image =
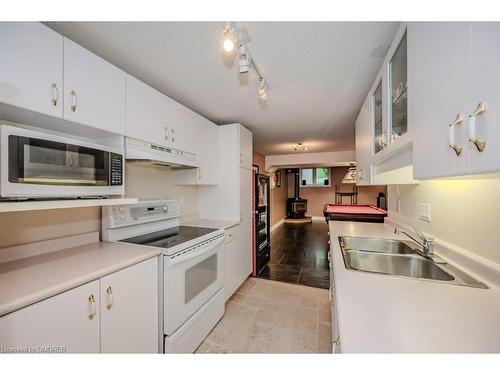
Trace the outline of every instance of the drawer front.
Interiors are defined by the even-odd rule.
[[[225,244],[227,244],[238,238],[239,236],[240,225],[235,225],[237,226],[234,226],[225,230]]]

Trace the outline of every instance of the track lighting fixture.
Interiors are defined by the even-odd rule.
[[[247,74],[252,67],[259,79],[258,94],[258,98],[263,101],[267,100],[268,92],[269,87],[260,69],[251,55],[247,43],[244,41],[248,41],[249,37],[242,37],[247,34],[244,28],[239,28],[228,22],[223,30],[222,45],[225,52],[232,53],[237,45],[238,47],[238,70],[240,74]]]

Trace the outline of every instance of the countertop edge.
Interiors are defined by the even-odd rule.
[[[0,317],[1,317],[49,298],[85,284],[116,272],[160,255],[162,253],[157,250],[151,250],[151,251],[126,260],[85,275],[68,281],[51,288],[49,288],[34,294],[24,296],[21,298],[2,305],[0,307]]]

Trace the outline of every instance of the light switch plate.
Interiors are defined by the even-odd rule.
[[[419,203],[419,219],[422,220],[426,221],[431,222],[431,205],[428,203]]]

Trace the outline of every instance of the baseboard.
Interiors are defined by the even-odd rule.
[[[272,232],[276,229],[281,225],[285,222],[284,221],[285,217],[283,217],[283,218],[272,226],[271,225],[270,232]]]
[[[323,221],[326,219],[322,216],[312,216],[311,219],[312,217],[312,221]]]

